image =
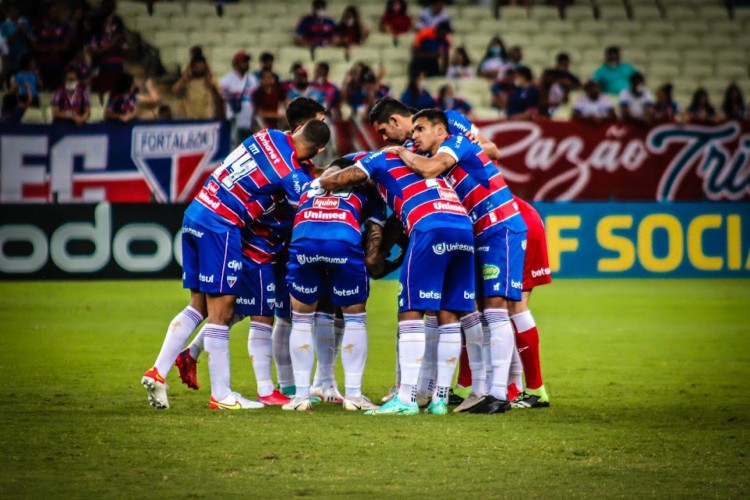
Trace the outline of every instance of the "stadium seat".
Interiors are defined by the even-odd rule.
[[[588,19],[579,21],[573,26],[572,30],[576,33],[580,35],[590,34],[590,35],[606,33],[610,32],[610,26],[608,22],[598,20]]]
[[[231,4],[233,3],[224,4],[224,16],[233,18],[237,19],[242,18],[255,17],[255,7],[253,3],[248,3],[242,2]]]
[[[381,33],[376,31],[371,33],[366,41],[367,46],[382,48],[393,47],[393,39],[392,35],[385,33]]]
[[[642,23],[642,29],[644,34],[663,34],[665,35],[672,34],[676,29],[673,21],[664,19],[653,19],[651,20],[644,20]]]
[[[129,1],[125,0],[117,3],[117,12],[119,16],[125,17],[129,17],[132,15],[136,15],[147,14],[147,9],[145,3],[139,2]]]
[[[502,117],[501,112],[496,109],[489,106],[477,106],[473,108],[473,114],[476,120],[496,120]]]
[[[643,20],[648,20],[661,19],[662,13],[660,9],[656,5],[652,3],[651,5],[638,5],[634,6],[632,10],[634,19]]]
[[[731,50],[726,51],[718,51],[715,55],[717,64],[729,66],[738,65],[736,66],[750,65],[750,54],[744,53],[743,51]]]
[[[185,12],[182,2],[156,2],[153,6],[153,15],[160,18],[176,16],[183,16]]]
[[[509,33],[503,36],[503,38],[507,48],[517,45],[522,48],[527,47],[530,43],[530,36],[525,33],[521,33],[516,32],[512,33]]]
[[[380,48],[370,47],[354,47],[350,49],[349,58],[349,62],[362,61],[372,65],[383,61]]]
[[[667,46],[663,46],[660,50],[654,50],[650,52],[650,61],[653,63],[666,64],[673,65],[677,65],[681,63],[682,58],[680,54],[677,50],[672,50],[663,48]]]
[[[716,64],[715,75],[728,81],[733,80],[743,81],[747,79],[748,70],[746,65],[726,64]]]
[[[407,62],[410,60],[410,54],[402,48],[398,47],[390,47],[388,48],[383,48],[380,53],[382,60],[386,62],[388,68],[392,63]]]
[[[102,106],[95,106],[92,104],[90,111],[90,116],[87,123],[98,123],[104,121],[104,116],[105,108]]]
[[[256,14],[262,18],[283,17],[288,18],[294,25],[303,16],[309,12],[309,3],[299,4],[289,4],[277,2],[258,2],[256,5]]]
[[[187,32],[202,31],[200,35],[202,38],[204,34],[212,33],[204,29],[203,17],[193,16],[177,16],[175,17],[169,18],[168,25],[170,30]],[[162,20],[162,24],[166,21]]]
[[[279,60],[294,61],[300,62],[304,64],[311,63],[312,61],[311,51],[307,48],[301,47],[287,46],[280,47],[279,52]],[[282,71],[286,71],[289,68],[281,67]]]
[[[564,9],[565,17],[566,20],[576,21],[577,20],[594,20],[593,10],[590,5],[585,5],[585,1],[580,5],[576,4],[569,6]]]
[[[700,5],[698,11],[698,17],[702,20],[706,21],[725,20],[729,20],[729,11],[724,7],[717,5]]]
[[[668,46],[673,47],[694,47],[700,45],[700,40],[698,37],[680,32],[676,32],[675,34],[669,36],[667,40]]]
[[[619,46],[623,50],[627,50],[632,44],[632,39],[629,35],[622,33],[611,33],[600,36],[600,41],[603,46]]]
[[[204,22],[206,31],[223,32],[225,33],[235,31],[239,28],[239,19],[232,18],[227,16],[219,17],[214,16],[205,19]]]
[[[213,4],[209,3],[188,2],[186,5],[186,13],[188,17],[202,18],[214,16],[217,16],[216,8]]]
[[[529,14],[532,19],[543,20],[556,20],[560,19],[560,12],[558,8],[549,6],[537,5],[539,6],[535,6],[529,10]]]
[[[288,32],[281,33],[279,32],[262,32],[259,36],[258,43],[262,50],[272,52],[278,52],[280,48],[291,44],[293,40],[293,34]]]
[[[30,108],[32,107],[26,109],[21,119],[21,123],[28,124],[44,124],[48,123],[47,118],[47,108]]]
[[[661,48],[665,46],[666,42],[666,38],[664,35],[651,33],[646,32],[640,36],[633,37],[631,44],[632,47],[644,48],[648,49],[653,48]]]
[[[515,21],[528,19],[529,17],[528,9],[524,7],[514,6],[509,6],[500,8],[500,18],[504,20],[510,20]]]
[[[583,48],[590,44],[590,37],[586,36],[577,37],[573,35],[568,36],[558,33],[551,33],[543,32],[532,37],[532,40],[530,46],[547,50],[557,50],[567,46],[571,38],[581,42],[580,44],[574,42],[577,49],[578,48]],[[528,55],[528,50],[526,52]]]
[[[701,44],[706,48],[715,49],[716,52],[731,51],[736,50],[736,47],[734,43],[734,39],[731,35],[718,33],[707,33],[700,39],[702,40]],[[743,36],[750,36],[747,34]]]
[[[145,14],[135,18],[135,23],[133,27],[138,31],[152,33],[159,30],[164,28],[166,23],[164,19]]]
[[[623,5],[622,4],[618,5],[607,5],[599,7],[599,19],[608,21],[613,22],[628,22],[629,20],[628,14]]]
[[[674,20],[693,20],[697,18],[697,14],[695,10],[690,7],[682,5],[674,5],[666,8],[666,18]]]
[[[315,61],[325,61],[329,63],[346,62],[345,52],[342,48],[338,47],[323,47],[315,49],[314,56]]]
[[[709,24],[705,20],[699,19],[697,20],[680,20],[676,21],[676,25],[677,31],[683,34],[694,35],[703,35],[709,31]]]
[[[489,7],[481,6],[470,5],[466,5],[461,7],[460,12],[460,17],[463,19],[473,20],[477,21],[494,15]]]
[[[238,50],[242,49],[250,51],[255,60],[259,54],[266,50],[262,45],[258,43],[258,38],[257,34],[244,30],[241,31],[225,33],[224,38],[224,46]]]
[[[186,45],[190,44],[189,35],[187,32],[164,30],[166,31],[158,31],[154,33],[153,40],[155,45],[160,48]]]
[[[687,81],[692,81],[696,80],[701,81],[714,76],[714,71],[713,66],[709,66],[701,64],[687,64],[682,68],[681,77]]]
[[[709,32],[714,33],[722,33],[736,35],[743,32],[742,30],[743,28],[741,23],[735,20],[714,20],[709,22]]]
[[[576,31],[576,25],[566,20],[548,20],[543,22],[543,26],[542,28],[544,33],[572,33]]]

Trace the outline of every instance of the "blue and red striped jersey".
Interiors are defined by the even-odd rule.
[[[400,219],[409,235],[413,229],[424,231],[437,227],[450,227],[460,229],[468,228],[470,221],[456,193],[443,178],[425,179],[412,171],[405,165],[398,155],[380,151],[369,153],[357,153],[346,156],[356,161],[355,165],[376,182],[379,192],[388,205]]]
[[[267,208],[263,214],[242,229],[242,251],[248,259],[259,264],[277,262],[277,257],[286,247],[290,239],[293,219],[295,211],[286,201],[281,194],[263,198],[262,202]]]
[[[490,234],[499,228],[506,228],[514,232],[526,231],[526,226],[510,191],[495,163],[484,153],[481,147],[462,135],[448,137],[440,146],[437,152],[448,154],[457,162],[444,175],[457,194],[473,222],[475,238],[485,233]]]
[[[300,166],[289,135],[277,130],[264,129],[248,138],[225,158],[223,162],[210,176],[186,212],[189,216],[198,222],[209,221],[214,224],[220,224],[243,227],[253,222],[266,212],[260,197],[265,195],[284,194],[289,203],[296,206],[302,191],[302,186],[312,179],[308,171]]]
[[[365,221],[370,220],[382,226],[385,221],[385,206],[379,198],[368,198],[365,190],[361,185],[356,187],[334,192],[327,192],[322,195],[316,195],[315,189],[303,193],[297,213],[294,220],[294,227],[292,235],[292,242],[305,238],[345,241],[357,246],[361,245],[362,239],[361,226]]]

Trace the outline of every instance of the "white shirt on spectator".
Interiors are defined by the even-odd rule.
[[[220,79],[219,84],[220,94],[226,103],[226,116],[229,120],[234,119],[237,127],[243,129],[250,129],[252,124],[253,112],[252,95],[259,85],[256,77],[249,71],[243,76],[239,75],[236,71],[232,70]],[[239,111],[235,111],[232,103],[239,103]]]
[[[432,27],[444,22],[451,22],[451,18],[444,8],[436,16],[429,7],[427,7],[421,11],[415,26],[417,30],[427,27]]]
[[[592,100],[585,95],[581,95],[573,105],[573,110],[579,112],[585,117],[605,118],[609,115],[609,111],[613,109],[613,105],[605,95],[600,95],[596,101]]]
[[[639,96],[635,95],[630,88],[620,91],[619,98],[620,106],[627,106],[630,115],[635,118],[644,118],[646,108],[654,105],[654,97],[648,89],[644,89]]]
[[[476,75],[474,69],[470,66],[451,65],[448,69],[446,74],[446,78],[451,79],[468,78],[472,78]]]

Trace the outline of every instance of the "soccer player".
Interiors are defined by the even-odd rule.
[[[437,110],[423,110],[412,117],[413,126],[412,137],[416,150],[428,156],[421,156],[403,147],[392,147],[387,150],[398,155],[410,169],[427,178],[444,175],[457,194],[472,219],[475,237],[478,301],[488,324],[490,335],[490,359],[493,371],[489,394],[482,397],[481,390],[465,401],[465,410],[480,413],[495,413],[504,412],[511,408],[507,390],[512,353],[515,346],[513,332],[508,313],[508,302],[521,300],[524,251],[527,229],[509,189],[497,168],[478,144],[474,144],[466,136],[450,136],[448,122],[444,112]],[[470,363],[481,363],[481,349],[476,349],[476,339],[467,337],[467,347]]]
[[[169,408],[164,378],[201,316],[199,307],[205,302],[207,321],[201,331],[205,338],[205,349],[209,354],[209,370],[211,382],[211,396],[209,407],[215,409],[249,409],[262,407],[262,403],[253,403],[230,389],[228,332],[235,308],[237,282],[241,280],[242,248],[240,229],[250,224],[266,211],[260,200],[273,194],[284,194],[292,205],[298,201],[302,186],[309,179],[298,162],[310,159],[323,150],[330,138],[329,128],[323,122],[311,121],[290,137],[280,131],[265,129],[250,137],[234,150],[212,174],[186,211],[183,227],[183,286],[191,290],[191,309],[184,310],[171,324],[155,366],[141,377],[153,407]],[[188,319],[184,326],[181,319]]]
[[[374,415],[414,415],[419,413],[417,402],[417,386],[420,368],[425,349],[425,324],[423,319],[425,311],[438,311],[439,333],[437,360],[437,387],[427,409],[428,413],[442,415],[447,413],[448,395],[460,352],[461,338],[459,316],[474,310],[474,242],[469,219],[455,192],[443,178],[424,179],[407,168],[397,155],[382,151],[373,153],[355,155],[356,164],[330,175],[326,173],[312,184],[330,192],[362,183],[369,178],[376,182],[379,192],[404,225],[409,241],[400,275],[400,288],[398,298],[398,361],[401,377],[398,395],[379,408],[366,413]]]
[[[343,339],[342,365],[344,369],[346,394],[343,403],[344,409],[349,411],[372,410],[379,408],[361,393],[362,377],[367,356],[367,338],[365,305],[369,292],[369,282],[366,262],[371,266],[377,265],[383,224],[385,219],[385,207],[375,192],[368,196],[364,185],[356,188],[333,192],[310,190],[302,195],[298,212],[295,218],[290,248],[287,280],[292,299],[292,328],[290,343],[296,389],[295,398],[281,409],[295,411],[311,411],[310,381],[314,357],[311,347],[317,306],[320,297],[329,296],[334,306],[341,307],[345,324]],[[350,166],[354,161],[342,158],[333,162],[331,168]],[[367,256],[362,247],[363,238],[360,227],[363,223],[367,225]]]

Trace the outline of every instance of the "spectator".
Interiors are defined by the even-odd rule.
[[[403,0],[388,0],[385,11],[380,20],[379,27],[380,31],[390,33],[394,38],[394,44],[398,36],[411,31],[412,25],[412,20],[407,11],[407,3]]]
[[[225,116],[233,122],[236,132],[236,138],[237,144],[245,140],[251,133],[253,116],[252,97],[253,92],[257,89],[258,83],[254,75],[249,71],[250,55],[241,50],[234,54],[232,61],[232,70],[221,78],[219,84],[220,94],[226,105]]]
[[[301,18],[295,29],[295,44],[299,46],[318,47],[337,43],[336,22],[328,16],[325,10],[327,5],[325,0],[313,0],[312,5],[312,13]]]
[[[42,81],[36,69],[35,61],[28,54],[21,60],[20,69],[14,76],[14,84],[17,88],[19,96],[19,102],[27,102],[30,107],[39,108],[39,92],[43,85]]]
[[[267,52],[263,52],[259,57],[260,69],[254,73],[256,80],[260,81],[260,74],[263,70],[267,70],[272,72],[276,82],[278,83],[280,82],[279,75],[273,72],[274,58],[274,54]]]
[[[81,49],[76,54],[66,68],[66,71],[73,69],[77,73],[80,85],[87,89],[87,90],[91,88],[92,71],[89,61],[87,53],[85,49]]]
[[[284,115],[283,104],[285,96],[281,84],[278,83],[276,75],[269,69],[263,69],[260,73],[260,85],[253,94],[252,100],[255,113],[255,121],[263,128],[273,128],[277,129],[281,127],[284,119]]]
[[[738,120],[742,121],[750,118],[746,109],[742,93],[739,87],[735,83],[731,83],[726,89],[722,106],[722,109],[725,119],[730,120]]]
[[[310,88],[307,70],[299,63],[295,63],[292,68],[292,78],[291,80],[285,89],[286,99],[286,103],[298,97],[310,97],[314,90]]]
[[[20,102],[18,93],[14,91],[9,91],[4,94],[2,100],[2,108],[0,114],[0,124],[16,124],[21,123],[22,118],[28,105],[28,101]]]
[[[46,89],[55,90],[61,84],[64,77],[65,58],[70,47],[69,29],[67,25],[60,20],[58,3],[51,1],[45,5],[43,18],[34,28],[29,38],[34,57],[38,66],[41,78]]]
[[[539,86],[539,116],[550,117],[555,113],[558,107],[568,101],[568,96],[566,91],[561,83],[561,79],[558,72],[554,69],[547,69],[543,71]]]
[[[508,103],[509,96],[515,91],[515,83],[516,73],[515,69],[511,68],[504,72],[504,74],[502,79],[494,83],[491,88],[491,92],[492,96],[491,101],[492,106],[502,112],[506,112]]]
[[[653,108],[654,121],[672,122],[676,120],[679,114],[679,106],[673,99],[672,95],[673,91],[673,87],[670,83],[662,85],[659,89],[657,89],[655,102]]]
[[[68,60],[77,52],[86,45],[90,37],[89,27],[87,25],[89,6],[87,2],[82,0],[74,0],[67,23],[68,30],[69,44],[68,51],[64,56],[64,60]]]
[[[620,48],[616,46],[610,46],[605,51],[605,63],[595,71],[592,78],[600,87],[603,93],[613,95],[618,95],[623,90],[629,87],[631,75],[637,71],[631,64],[621,62]]]
[[[533,73],[528,67],[520,66],[515,70],[515,87],[508,97],[507,114],[508,119],[513,120],[532,120],[537,116],[539,105],[539,92],[533,82]]]
[[[472,62],[466,50],[463,46],[455,48],[451,63],[447,70],[446,77],[451,79],[470,78],[474,78],[475,72],[472,66]]]
[[[703,88],[698,88],[694,93],[690,105],[687,109],[688,121],[700,123],[715,123],[719,122],[723,119],[711,104],[707,91]]]
[[[477,71],[478,75],[491,80],[497,80],[499,71],[505,66],[507,58],[507,53],[502,39],[498,36],[494,36],[490,41],[484,56],[480,62]]]
[[[436,104],[438,108],[444,111],[453,110],[459,111],[461,113],[471,119],[472,108],[470,104],[462,99],[455,96],[455,92],[452,85],[447,84],[440,87],[437,102]]]
[[[362,22],[359,11],[355,6],[349,5],[344,11],[337,27],[337,31],[339,39],[339,44],[344,47],[348,47],[360,45],[365,41],[369,34],[369,30],[366,25]]]
[[[388,95],[390,91],[387,87],[381,84],[382,68],[376,73],[368,66],[361,62],[354,64],[348,73],[343,87],[342,98],[351,107],[353,116],[357,116],[364,117],[377,100]]]
[[[424,73],[416,73],[411,76],[407,87],[401,96],[401,102],[407,106],[418,110],[436,108],[436,103],[434,99],[426,89],[425,78]]]
[[[558,74],[558,78],[560,78],[567,81],[566,85],[570,91],[570,89],[578,89],[581,85],[580,79],[570,71],[571,60],[569,54],[565,52],[561,52],[556,55],[556,63],[554,69]]]
[[[377,75],[371,70],[365,71],[362,76],[362,92],[363,94],[362,105],[358,110],[360,119],[365,119],[369,114],[370,109],[374,106],[376,102],[390,94],[390,89],[381,83],[382,72],[382,68]]]
[[[446,23],[450,26],[452,21],[450,16],[444,8],[444,4],[443,0],[432,0],[429,5],[420,12],[415,28],[419,31],[425,28],[437,27],[438,25]]]
[[[88,49],[98,73],[92,83],[92,90],[101,94],[111,91],[115,83],[124,70],[124,58],[127,45],[122,24],[117,22],[114,14],[110,14],[103,19],[95,34],[90,41]]]
[[[27,20],[20,16],[20,11],[17,3],[14,2],[7,5],[6,10],[7,19],[0,25],[0,34],[6,41],[8,45],[9,53],[8,67],[4,69],[8,77],[13,75],[19,71],[22,59],[29,54],[28,36],[30,32],[30,28]]]
[[[437,76],[446,74],[448,63],[448,56],[451,43],[448,35],[451,33],[450,23],[442,23],[435,27],[424,28],[416,35],[412,49],[412,58],[410,70],[413,74],[423,73],[427,76]]]
[[[326,115],[334,120],[339,118],[341,114],[340,106],[341,102],[341,93],[338,87],[328,80],[329,72],[329,65],[325,62],[318,62],[315,67],[314,72],[314,79],[310,86],[313,92],[311,96],[324,107]]]
[[[653,112],[654,98],[651,92],[645,85],[645,79],[641,73],[635,71],[630,78],[630,87],[620,92],[619,99],[621,114],[624,121],[642,125],[648,125],[653,119]]]
[[[602,95],[598,84],[594,80],[589,80],[584,86],[584,95],[580,96],[573,106],[572,119],[592,124],[600,124],[609,121],[614,121],[616,118],[614,107],[607,97]]]
[[[153,107],[161,103],[161,97],[158,93],[151,79],[147,79],[143,86],[146,91],[145,94],[140,93],[140,87],[131,73],[124,72],[120,76],[114,86],[109,98],[104,115],[105,120],[113,122],[128,122],[138,118],[138,105]]]
[[[223,118],[224,112],[223,104],[219,90],[205,58],[199,55],[193,58],[189,66],[172,88],[173,94],[182,96],[183,116],[189,119],[210,119]]]
[[[166,104],[162,104],[158,106],[156,116],[156,120],[161,121],[173,121],[173,116],[172,111],[170,106]]]
[[[84,86],[80,84],[78,75],[74,69],[68,69],[66,73],[64,85],[56,90],[52,99],[51,103],[53,123],[70,123],[80,127],[90,118],[90,103],[89,92]]]

